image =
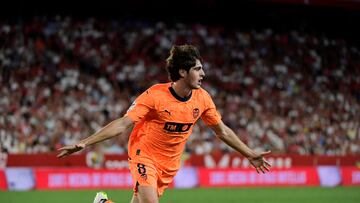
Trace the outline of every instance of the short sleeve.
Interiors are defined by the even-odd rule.
[[[212,99],[208,93],[206,91],[205,96],[205,109],[201,116],[202,119],[206,125],[210,126],[219,124],[221,121],[221,117],[220,113],[216,110],[216,107]]]
[[[139,96],[132,104],[129,108],[126,114],[132,121],[137,122],[141,120],[153,109],[154,109],[154,95],[151,94],[151,90],[149,89],[148,89]]]

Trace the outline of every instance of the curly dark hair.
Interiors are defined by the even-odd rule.
[[[178,70],[182,69],[188,72],[189,71],[191,67],[195,66],[196,62],[196,59],[202,60],[200,53],[196,47],[192,45],[188,45],[186,44],[184,45],[178,45],[180,46],[175,45],[171,48],[170,52],[170,56],[166,59],[166,69],[169,75],[169,79],[174,82],[180,79],[181,77]]]

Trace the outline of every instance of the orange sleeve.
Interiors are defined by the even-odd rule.
[[[139,96],[132,104],[129,108],[126,114],[132,121],[137,122],[143,119],[147,114],[149,112],[153,109],[154,109],[154,97],[155,96],[151,95],[151,91],[152,90],[148,89]]]
[[[205,124],[209,126],[214,125],[215,125],[219,124],[221,120],[221,116],[219,112],[216,109],[216,107],[212,99],[208,93],[206,91],[205,98],[205,110],[202,114],[201,117]]]

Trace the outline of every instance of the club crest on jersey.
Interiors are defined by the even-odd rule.
[[[193,118],[197,118],[199,116],[200,110],[198,108],[194,108],[196,109],[193,109]]]

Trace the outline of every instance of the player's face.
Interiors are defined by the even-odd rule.
[[[204,77],[205,77],[205,73],[203,69],[203,67],[200,61],[197,58],[195,66],[190,69],[189,72],[185,78],[187,83],[191,89],[197,89],[201,87],[201,83]]]

